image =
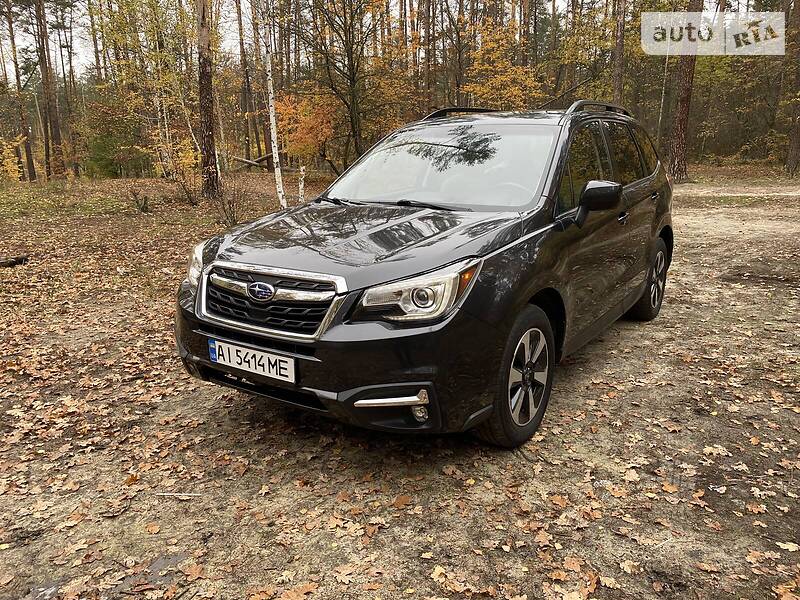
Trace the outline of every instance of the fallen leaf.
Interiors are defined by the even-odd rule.
[[[611,589],[619,589],[619,586],[616,581],[613,577],[606,577],[601,575],[599,576],[600,584],[604,587]]]
[[[352,573],[356,568],[352,565],[342,565],[337,567],[334,571],[334,578],[340,583],[347,584],[352,583],[353,579]]]
[[[777,546],[789,552],[796,552],[800,549],[800,545],[792,542],[776,542]]]
[[[674,493],[678,491],[678,486],[672,483],[668,482],[664,482],[662,485],[662,490],[665,492],[670,493]]]
[[[638,572],[640,569],[640,564],[636,562],[629,560],[625,560],[620,563],[620,566],[624,572],[630,574]]]
[[[392,504],[393,507],[399,509],[407,506],[411,504],[411,496],[407,495],[398,495],[394,500]]]
[[[432,571],[430,577],[435,581],[440,582],[444,580],[446,571],[442,566],[436,565]]]
[[[583,562],[580,558],[572,556],[568,556],[564,558],[563,564],[565,569],[580,573],[582,569]]]
[[[203,574],[204,568],[196,563],[193,563],[181,570],[186,576],[188,581],[194,581],[200,578],[204,578]]]

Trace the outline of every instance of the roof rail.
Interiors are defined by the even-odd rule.
[[[599,107],[606,111],[617,112],[628,116],[632,116],[630,112],[622,107],[608,102],[593,100],[577,100],[563,113],[566,115],[583,110],[585,107],[590,106]]]
[[[424,117],[422,120],[431,120],[445,117],[453,113],[482,113],[497,112],[493,109],[476,107],[445,107],[437,110]]]

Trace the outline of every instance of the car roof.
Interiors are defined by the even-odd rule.
[[[419,126],[432,126],[455,123],[466,123],[507,124],[518,125],[531,124],[556,126],[563,125],[570,120],[592,117],[607,117],[620,118],[630,121],[635,121],[632,117],[617,112],[600,110],[583,110],[570,112],[565,109],[558,110],[508,111],[499,111],[468,113],[459,114],[452,116],[447,116],[428,118],[411,123],[406,127],[415,128]]]

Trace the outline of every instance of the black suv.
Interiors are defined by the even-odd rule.
[[[179,288],[176,333],[180,355],[192,375],[367,427],[390,431],[476,431],[486,440],[509,448],[525,442],[538,427],[548,402],[556,364],[626,313],[642,321],[655,318],[661,306],[673,247],[670,182],[647,134],[623,108],[583,99],[564,111],[510,113],[473,109],[444,109],[388,135],[355,163],[316,200],[227,231],[195,247],[187,278]]]

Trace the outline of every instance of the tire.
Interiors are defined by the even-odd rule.
[[[626,316],[632,319],[642,321],[651,321],[657,317],[663,302],[666,285],[666,277],[669,264],[668,252],[664,239],[658,238],[655,244],[650,265],[648,270],[645,289],[641,297],[628,312]]]
[[[514,448],[528,441],[540,425],[548,403],[552,386],[556,352],[551,324],[546,314],[539,307],[531,305],[523,310],[511,330],[503,356],[497,380],[498,387],[491,416],[474,431],[484,441],[506,448]],[[523,356],[529,359],[525,365]],[[527,351],[524,342],[527,338]]]

